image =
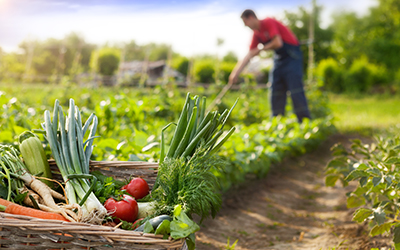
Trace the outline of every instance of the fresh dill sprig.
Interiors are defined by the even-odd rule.
[[[213,174],[213,170],[220,170],[225,163],[223,159],[215,155],[206,154],[204,148],[200,147],[189,161],[186,161],[182,158],[167,158],[160,166],[158,176],[159,187],[152,192],[152,196],[157,202],[157,210],[160,214],[165,213],[169,214],[173,209],[175,205],[180,204],[185,212],[190,216],[196,213],[202,220],[210,215],[214,218],[221,206],[221,196],[219,183],[217,177]]]

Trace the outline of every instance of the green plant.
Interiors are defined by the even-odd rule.
[[[186,76],[188,72],[189,66],[189,59],[185,57],[177,57],[172,60],[172,67],[178,71],[179,72]]]
[[[350,67],[350,68],[345,77],[345,85],[344,90],[350,93],[363,93],[368,91],[374,83],[377,83],[381,81],[386,82],[385,74],[380,73],[384,71],[384,67],[379,67],[375,65],[368,62],[367,58],[363,58],[365,57],[354,60]]]
[[[213,60],[209,59],[202,59],[195,61],[193,70],[194,72],[194,76],[196,81],[202,83],[213,83],[214,81],[215,65],[214,67],[215,63]]]
[[[347,203],[347,207],[352,208],[358,208],[353,215],[353,220],[360,223],[367,221],[371,229],[369,234],[373,236],[385,233],[393,232],[393,240],[395,245],[395,249],[400,249],[400,221],[398,218],[400,211],[400,207],[398,203],[400,191],[400,138],[397,134],[386,137],[380,137],[374,142],[370,144],[364,144],[358,139],[354,140],[350,149],[346,149],[340,144],[335,145],[332,150],[335,157],[327,166],[325,182],[327,186],[334,186],[339,179],[343,186],[347,186],[350,181],[356,181],[357,185],[356,189],[348,194]]]
[[[395,72],[394,82],[394,86],[397,92],[399,92],[400,90],[400,68],[396,71],[398,72]]]
[[[231,246],[230,243],[230,238],[228,237],[227,241],[227,245],[225,247],[226,250],[234,250],[238,241],[238,238]]]
[[[94,67],[98,73],[105,76],[109,76],[113,75],[118,68],[120,59],[120,51],[117,49],[113,48],[105,47],[96,52],[92,55],[91,62],[92,67]]]
[[[220,73],[222,76],[222,81],[226,83],[228,83],[229,79],[229,77],[232,71],[236,64],[235,62],[228,62],[222,61],[220,67]]]
[[[315,70],[315,74],[321,86],[323,86],[328,90],[333,92],[338,93],[342,92],[344,90],[343,75],[343,71],[340,66],[338,62],[332,58],[328,58],[320,61],[316,69]]]
[[[4,84],[0,93],[0,104],[3,108],[0,124],[2,130],[0,134],[0,141],[11,145],[23,131],[41,127],[42,115],[45,110],[51,110],[55,99],[59,99],[62,105],[68,105],[69,97],[73,96],[81,108],[82,117],[87,117],[94,112],[99,119],[98,132],[102,137],[94,139],[96,143],[90,160],[144,161],[159,162],[160,155],[161,128],[171,121],[177,121],[185,101],[186,92],[178,88],[157,87],[150,89],[124,88],[114,88],[98,87],[94,92],[92,88],[60,86],[56,88],[50,85],[40,84]],[[330,134],[334,132],[333,121],[322,93],[317,87],[306,90],[313,112],[313,120],[307,120],[300,125],[289,110],[287,117],[278,117],[270,118],[268,99],[268,91],[264,89],[254,89],[243,86],[240,91],[232,91],[227,93],[222,103],[218,105],[218,109],[221,113],[226,109],[231,107],[239,96],[240,100],[225,126],[229,130],[234,124],[237,128],[230,139],[224,144],[218,154],[223,157],[227,163],[221,171],[212,170],[221,186],[221,190],[226,192],[231,187],[244,181],[249,174],[261,177],[266,175],[273,163],[279,162],[286,157],[302,154],[316,148]],[[196,88],[191,91],[213,99],[220,89],[214,88]],[[174,130],[169,129],[165,131],[165,138],[172,138]],[[40,137],[45,146],[45,152],[49,158],[50,152],[49,147],[45,144],[44,137]],[[371,102],[370,106],[376,107],[378,112],[379,106]],[[385,107],[394,106],[389,103]]]
[[[269,77],[271,69],[270,67],[266,67],[261,69],[259,75],[257,75],[256,79],[257,83],[262,84],[267,84],[265,83],[269,82]]]

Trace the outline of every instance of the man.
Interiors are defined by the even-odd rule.
[[[237,63],[229,78],[229,85],[236,83],[241,72],[248,63],[250,59],[257,55],[263,50],[274,50],[274,66],[270,73],[271,87],[270,92],[271,94],[270,99],[273,116],[284,115],[285,111],[287,92],[290,91],[294,110],[300,123],[305,118],[310,118],[310,114],[303,87],[302,55],[297,38],[290,30],[281,23],[272,18],[267,18],[260,21],[252,10],[246,10],[242,13],[241,17],[245,25],[254,31],[249,51],[243,60]],[[264,45],[259,49],[259,44]]]

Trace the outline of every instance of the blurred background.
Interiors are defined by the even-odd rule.
[[[64,81],[72,81],[81,85],[148,85],[161,84],[173,79],[179,86],[197,83],[210,84],[224,84],[234,66],[248,51],[252,31],[243,25],[240,15],[245,8],[252,8],[260,18],[274,17],[288,25],[301,41],[304,54],[304,69],[308,77],[326,78],[326,74],[331,74],[323,84],[329,90],[336,92],[358,92],[391,90],[397,91],[400,79],[400,49],[399,36],[400,18],[398,1],[392,0],[313,1],[307,0],[269,1],[124,1],[56,1],[0,0],[0,80],[4,82],[25,82],[58,83]],[[243,80],[249,79],[264,85],[268,80],[268,73],[272,64],[271,53],[265,52],[251,63],[243,75]]]

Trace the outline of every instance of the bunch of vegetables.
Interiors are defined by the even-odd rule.
[[[212,171],[219,171],[225,162],[215,154],[233,133],[236,127],[232,127],[228,132],[224,130],[226,122],[236,104],[237,100],[232,108],[221,113],[217,111],[210,111],[206,113],[206,97],[201,98],[197,96],[192,97],[188,94],[167,152],[165,153],[167,148],[164,136],[165,131],[172,123],[164,127],[162,131],[161,152],[158,175],[151,194],[145,197],[146,203],[138,202],[140,217],[147,217],[142,221],[142,226],[136,229],[148,232],[169,226],[170,233],[173,238],[187,238],[188,249],[194,249],[194,233],[201,228],[191,219],[193,214],[199,215],[202,220],[211,214],[214,218],[221,205],[221,195],[218,180]],[[155,219],[147,220],[155,216]]]
[[[93,140],[95,136],[98,121],[96,116],[92,113],[83,126],[80,112],[73,99],[69,100],[69,108],[67,117],[65,117],[61,106],[58,100],[55,101],[53,116],[53,120],[51,120],[50,112],[46,110],[44,115],[45,123],[42,125],[46,132],[46,137],[55,160],[65,183],[66,195],[69,203],[74,204],[79,204],[82,210],[82,216],[81,221],[97,224],[101,224],[107,214],[107,211],[97,198],[92,191],[94,186],[95,180],[91,184],[88,179],[96,178],[89,173],[89,163],[93,148]],[[90,128],[90,133],[84,142],[85,135]]]
[[[213,172],[220,171],[226,162],[215,154],[234,132],[234,127],[229,130],[224,130],[227,120],[236,104],[232,108],[221,113],[217,111],[206,112],[206,98],[192,97],[188,93],[168,150],[164,133],[173,123],[166,125],[162,131],[160,160],[158,172],[156,181],[150,194],[148,184],[142,178],[134,178],[126,185],[119,187],[114,180],[98,175],[98,179],[102,182],[95,193],[104,196],[108,193],[112,197],[105,200],[105,206],[113,218],[114,222],[121,223],[125,229],[133,229],[147,233],[153,233],[162,234],[166,237],[170,236],[175,239],[186,238],[189,249],[194,249],[195,243],[194,233],[201,228],[191,219],[194,214],[200,215],[201,220],[210,215],[214,217],[221,206],[221,197],[219,183]],[[137,213],[137,220],[132,224],[123,224],[127,222],[132,222],[135,218]]]
[[[57,205],[46,196],[44,205],[40,199],[32,199],[32,195],[24,194],[19,189],[25,185],[30,185],[37,178],[33,175],[41,175],[48,185],[40,181],[47,189],[49,193],[55,193],[49,186],[53,186],[51,173],[40,141],[37,136],[30,132],[26,132],[20,136],[20,147],[24,162],[22,162],[16,149],[11,147],[3,152],[7,156],[12,152],[14,164],[9,164],[8,158],[2,158],[2,179],[9,180],[3,186],[10,190],[2,197],[6,198],[0,207],[1,211],[9,211],[11,192],[18,192],[12,197],[31,201],[30,206],[62,215],[64,220],[73,221],[80,221],[97,224],[103,223],[111,218],[117,223],[121,223],[124,229],[132,229],[148,233],[152,232],[177,239],[186,237],[189,249],[194,249],[194,233],[200,228],[191,218],[196,213],[202,220],[211,214],[214,218],[221,205],[221,197],[218,179],[212,172],[220,171],[225,162],[215,154],[236,129],[225,130],[225,125],[236,103],[230,109],[220,113],[216,111],[206,112],[206,97],[191,97],[189,92],[175,129],[171,142],[168,147],[163,133],[174,123],[167,125],[162,131],[159,169],[156,181],[151,192],[146,181],[140,177],[124,182],[96,173],[89,172],[89,162],[93,149],[93,143],[98,123],[97,117],[92,113],[83,125],[81,114],[73,99],[69,100],[69,109],[66,117],[58,100],[56,100],[52,116],[47,109],[44,114],[43,130],[35,132],[43,133],[48,143],[50,150],[64,181],[66,197],[60,195],[56,198],[66,202],[61,206]],[[25,165],[35,167],[25,172]],[[31,151],[40,148],[42,152]],[[13,189],[12,183],[17,184]]]
[[[72,210],[81,210],[77,204],[57,205],[54,199],[61,200],[65,200],[64,196],[56,192],[40,180],[49,180],[48,178],[42,179],[30,173],[42,174],[43,171],[51,174],[44,152],[43,148],[38,138],[28,132],[21,135],[20,140],[22,142],[20,146],[21,151],[27,160],[27,167],[20,158],[20,152],[16,149],[10,146],[0,146],[0,172],[1,176],[0,181],[3,192],[2,197],[7,199],[1,200],[0,204],[6,207],[1,209],[11,213],[16,213],[30,215],[34,217],[52,219],[59,219],[69,221],[79,221],[79,215]],[[54,215],[38,212],[33,212],[28,209],[23,209],[23,207],[11,202],[13,197],[16,201],[47,212],[50,212]]]

